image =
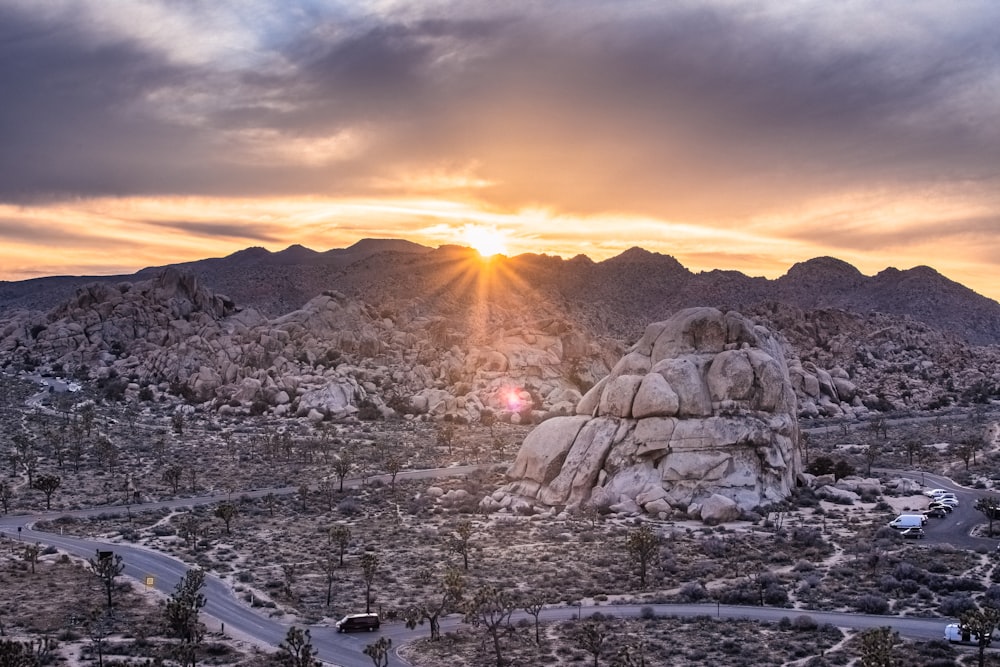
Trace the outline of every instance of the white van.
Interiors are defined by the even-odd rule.
[[[923,527],[927,520],[927,518],[921,514],[901,514],[887,524],[893,528],[901,530],[904,529],[916,527]]]
[[[945,630],[944,639],[952,643],[956,643],[978,645],[978,635],[967,629],[963,629],[960,624],[955,623],[946,625]]]

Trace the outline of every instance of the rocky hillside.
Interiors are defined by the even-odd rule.
[[[646,326],[693,304],[743,312],[783,336],[788,344],[787,359],[801,417],[862,416],[872,410],[924,409],[984,401],[1000,394],[1000,345],[975,345],[975,339],[995,340],[1000,306],[926,269],[888,270],[870,279],[841,261],[823,258],[797,265],[776,282],[732,272],[691,273],[672,258],[635,249],[604,262],[526,255],[483,263],[473,251],[451,245],[432,250],[403,241],[371,241],[322,254],[295,245],[279,254],[253,248],[225,258],[141,272],[128,281],[108,278],[74,288],[73,278],[51,278],[0,285],[8,309],[0,311],[0,366],[93,376],[133,397],[171,393],[206,409],[228,412],[264,412],[324,419],[352,414],[405,412],[474,421],[487,412],[517,421],[570,412],[582,395],[609,372],[616,359],[640,337]],[[908,304],[914,313],[896,313]]]

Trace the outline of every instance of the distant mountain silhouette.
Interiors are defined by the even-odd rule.
[[[1000,343],[1000,305],[924,266],[903,270],[888,268],[874,276],[866,276],[848,263],[826,256],[795,264],[775,281],[726,270],[692,273],[671,256],[634,248],[599,263],[581,255],[569,260],[536,254],[494,258],[485,270],[474,250],[453,245],[433,249],[401,239],[364,239],[349,247],[318,252],[296,244],[275,254],[263,248],[248,248],[222,258],[212,258],[176,265],[195,274],[201,284],[230,297],[237,305],[253,307],[270,316],[285,314],[326,290],[337,290],[376,306],[424,317],[468,318],[474,309],[480,325],[509,326],[517,320],[558,316],[577,321],[596,332],[629,341],[637,338],[647,323],[665,319],[679,308],[700,305],[745,311],[779,302],[804,310],[841,309],[861,314],[876,312],[909,317],[977,344]],[[130,276],[80,277],[59,276],[16,282],[0,282],[0,312],[14,308],[47,309],[70,297],[79,286],[89,282],[117,282],[149,278],[164,267],[150,267]]]

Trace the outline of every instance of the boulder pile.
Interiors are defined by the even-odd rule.
[[[681,310],[668,320],[648,325],[644,335],[578,403],[575,415],[551,418],[530,431],[508,473],[509,483],[482,501],[487,509],[513,511],[592,506],[622,513],[645,512],[663,517],[679,511],[711,523],[736,518],[743,511],[788,497],[801,469],[796,397],[789,375],[784,344],[774,334],[737,313],[707,308]]]

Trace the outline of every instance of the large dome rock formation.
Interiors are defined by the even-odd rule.
[[[666,321],[650,324],[642,337],[608,374],[581,399],[574,416],[557,417],[543,422],[527,436],[507,475],[512,481],[483,502],[491,508],[524,506],[577,507],[588,503],[623,512],[646,511],[654,515],[679,509],[708,521],[788,497],[801,467],[796,399],[786,362],[784,344],[772,333],[735,312],[724,313],[711,307],[682,310]]]

